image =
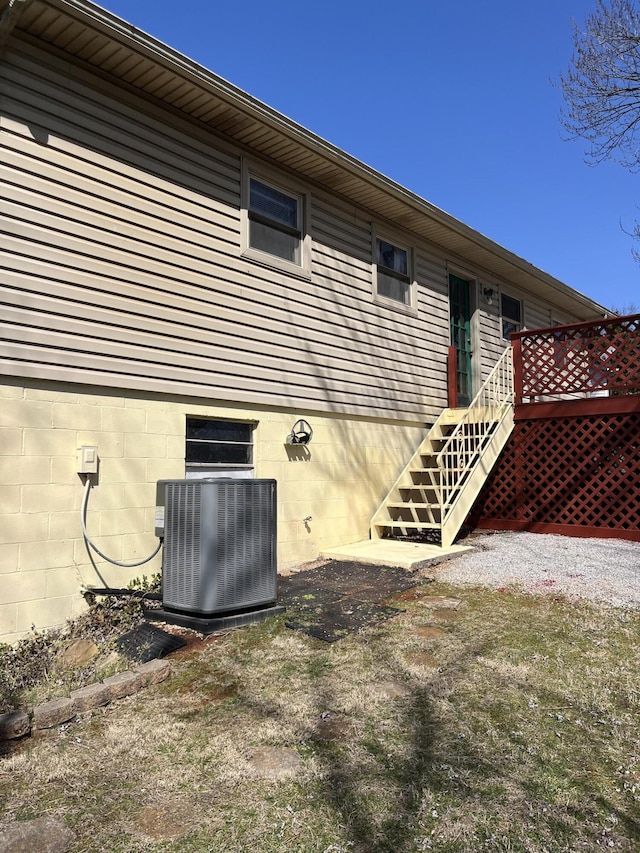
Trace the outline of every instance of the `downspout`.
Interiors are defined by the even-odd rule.
[[[3,55],[5,46],[22,12],[26,7],[30,0],[9,0],[8,6],[4,10],[0,16],[0,61]]]

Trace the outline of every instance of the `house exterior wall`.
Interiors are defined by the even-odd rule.
[[[89,563],[82,535],[80,512],[84,486],[76,470],[76,449],[83,445],[96,445],[100,459],[99,482],[90,491],[86,529],[101,551],[116,560],[132,563],[152,553],[157,543],[154,533],[155,484],[158,479],[185,477],[185,423],[188,416],[255,422],[254,439],[255,476],[278,480],[278,569],[282,571],[316,557],[321,549],[362,538],[379,501],[425,432],[421,425],[371,419],[342,417],[282,409],[213,403],[195,398],[113,391],[52,381],[20,380],[0,383],[0,497],[4,511],[0,516],[0,637],[7,643],[17,639],[31,628],[57,627],[83,609],[82,586],[126,586],[130,579],[160,571],[160,557],[140,568],[122,569],[96,557],[100,577]],[[296,417],[307,417],[314,428],[313,440],[306,450],[287,448],[284,443]]]
[[[186,415],[255,422],[255,476],[278,479],[280,569],[314,558],[321,549],[367,537],[371,515],[431,423],[447,404],[446,363],[449,333],[448,274],[467,270],[473,293],[477,381],[487,376],[507,342],[502,339],[499,296],[490,306],[480,293],[485,285],[523,299],[526,325],[553,318],[553,309],[401,228],[354,206],[321,185],[308,183],[178,115],[30,44],[15,41],[0,61],[0,195],[2,199],[0,384],[0,493],[4,510],[0,518],[0,638],[15,640],[30,628],[58,626],[84,606],[80,586],[102,584],[88,561],[80,531],[81,482],[76,471],[76,449],[83,444],[97,445],[101,461],[100,484],[92,490],[88,523],[102,549],[116,559],[133,560],[154,550],[155,480],[184,476]],[[296,275],[243,253],[243,187],[247,168],[293,188],[306,198],[308,269]],[[372,244],[377,233],[395,236],[412,250],[416,300],[411,310],[402,310],[374,297]],[[298,417],[307,417],[315,432],[308,458],[287,454],[283,440]],[[148,567],[126,570],[97,561],[106,583],[122,586],[132,577],[159,570],[158,557]]]
[[[299,191],[308,197],[311,273],[306,279],[248,259],[242,252],[241,205],[243,164],[295,184],[295,179],[194,127],[85,74],[73,73],[56,58],[29,47],[8,53],[0,66],[2,177],[5,186],[3,251],[5,320],[0,369],[6,374],[202,396],[235,402],[300,406],[326,411],[431,422],[446,403],[446,353],[449,340],[447,268],[457,261],[394,226],[413,250],[417,310],[407,313],[374,299],[372,277],[372,234],[387,227],[319,187],[299,182]],[[481,298],[477,299],[482,377],[486,376],[506,343],[501,338],[499,314]],[[471,270],[475,288],[484,282],[481,270]]]
[[[433,290],[430,279],[418,283],[418,313],[409,314],[382,307],[372,300],[371,224],[356,211],[329,204],[308,185],[299,189],[310,197],[312,277],[303,279],[243,257],[241,239],[242,156],[214,140],[163,125],[155,115],[63,76],[41,57],[12,54],[2,65],[4,176],[10,189],[7,207],[5,250],[8,335],[1,350],[10,369],[32,376],[183,393],[237,401],[311,406],[322,410],[397,418],[434,417],[445,402],[446,315],[441,290]]]

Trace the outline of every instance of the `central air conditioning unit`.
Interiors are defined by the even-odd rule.
[[[264,479],[242,480],[220,479],[197,480],[162,480],[157,483],[156,534],[164,540],[162,571],[162,604],[167,611],[191,615],[201,619],[249,609],[265,608],[275,604],[277,595],[276,514],[276,481]],[[167,620],[189,625],[187,620]]]

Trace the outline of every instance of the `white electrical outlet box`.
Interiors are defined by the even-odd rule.
[[[81,446],[77,452],[77,472],[80,474],[92,474],[98,472],[98,450],[96,446]]]

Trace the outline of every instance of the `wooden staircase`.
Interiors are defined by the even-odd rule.
[[[452,544],[508,438],[513,428],[513,384],[512,349],[508,346],[468,409],[445,409],[432,427],[373,517],[371,524],[371,539],[398,538],[427,541],[447,547]]]

